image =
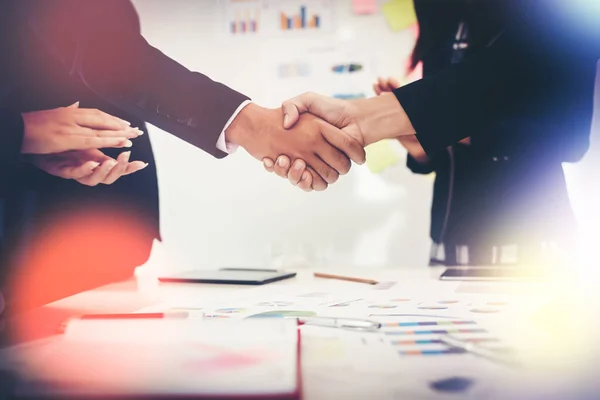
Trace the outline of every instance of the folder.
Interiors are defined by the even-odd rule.
[[[16,388],[15,398],[75,399],[92,397],[105,399],[144,398],[160,399],[197,398],[241,399],[245,398],[300,399],[300,344],[297,320],[248,320],[212,321],[177,319],[168,320],[73,320],[67,327],[64,334],[53,340],[15,350],[12,357],[20,378]]]

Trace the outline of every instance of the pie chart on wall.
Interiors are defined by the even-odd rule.
[[[274,311],[269,311],[252,315],[246,318],[281,318],[308,317],[312,317],[316,316],[316,313],[311,311],[286,310],[272,310]]]

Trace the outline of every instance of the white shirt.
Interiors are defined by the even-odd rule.
[[[246,100],[237,108],[225,125],[218,139],[216,144],[216,148],[228,154],[234,153],[238,146],[227,141],[225,132],[230,125],[237,116],[245,106],[251,103],[251,100]]]

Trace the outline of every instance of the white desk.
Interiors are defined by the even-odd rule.
[[[541,398],[573,398],[577,390],[588,391],[591,387],[586,374],[590,365],[597,365],[596,358],[582,360],[577,352],[558,353],[547,359],[550,368],[525,374],[470,354],[444,357],[452,358],[419,357],[404,358],[391,369],[382,361],[363,353],[359,362],[352,365],[339,360],[331,361],[322,356],[323,340],[303,340],[303,390],[305,399],[345,398],[362,399],[431,398],[466,398],[465,394],[452,395],[436,392],[428,388],[429,382],[440,378],[457,376],[476,377],[476,390],[471,393],[472,398],[507,398],[516,394],[511,389],[524,396],[520,380],[525,375],[532,384],[528,386],[539,393]],[[130,312],[162,303],[176,304],[193,300],[195,304],[210,303],[235,297],[255,289],[255,287],[187,284],[161,284],[150,278],[138,279],[106,286],[59,301],[30,313],[19,320],[18,325],[22,337],[33,338],[52,331],[58,322],[69,316],[85,313],[118,312]],[[508,336],[518,328],[512,324],[521,323],[534,308],[526,309],[526,305],[547,300],[556,287],[551,284],[539,285],[495,283],[444,282],[437,279],[442,270],[437,268],[414,269],[348,270],[326,268],[326,272],[397,282],[392,290],[395,296],[402,295],[426,300],[449,298],[472,302],[505,299],[519,306],[520,313],[474,314],[469,317]],[[300,270],[297,278],[273,283],[268,286],[294,289],[300,286],[309,286],[315,281],[310,270]],[[562,361],[575,363],[559,369]],[[593,343],[580,348],[594,348]],[[578,350],[577,335],[573,340]],[[522,398],[532,398],[531,392]],[[525,340],[536,341],[537,336]]]

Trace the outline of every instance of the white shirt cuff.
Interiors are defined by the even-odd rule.
[[[232,115],[225,125],[222,132],[219,137],[216,144],[216,148],[228,154],[231,154],[237,150],[238,146],[232,143],[228,142],[226,136],[225,132],[230,125],[244,107],[252,102],[251,100],[246,100],[240,105]]]

